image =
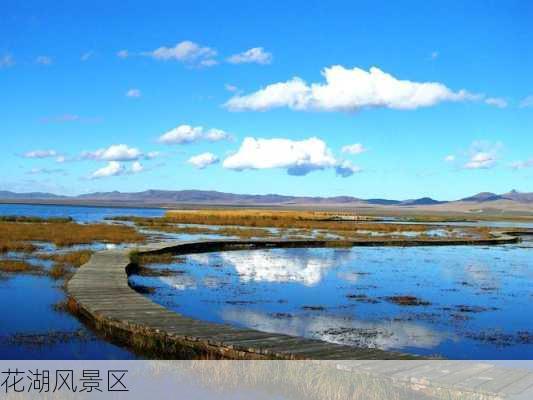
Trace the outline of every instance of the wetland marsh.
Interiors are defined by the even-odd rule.
[[[533,272],[531,236],[523,236],[521,243],[479,246],[399,246],[266,249],[213,252],[198,254],[143,256],[130,278],[130,285],[144,295],[171,310],[197,319],[265,331],[312,338],[351,346],[376,348],[426,356],[467,359],[533,358],[533,325],[527,316],[533,302]],[[132,214],[132,209],[85,209],[86,214],[81,217],[79,208],[40,206],[28,213],[28,207],[2,205],[0,211],[0,295],[3,313],[18,308],[17,317],[8,324],[0,324],[0,353],[5,358],[133,358],[137,353],[112,343],[87,327],[69,312],[63,287],[72,274],[89,259],[92,252],[117,247],[135,248],[144,242],[209,239],[316,239],[335,240],[342,245],[346,239],[365,242],[378,240],[441,241],[490,239],[496,233],[505,231],[503,226],[489,228],[482,223],[466,226],[450,222],[410,223],[364,220],[337,220],[327,213],[299,212],[264,212],[188,211],[179,213],[140,209],[138,215]]]

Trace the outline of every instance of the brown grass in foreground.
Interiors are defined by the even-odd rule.
[[[0,254],[10,252],[17,252],[30,253],[34,251],[36,247],[30,243],[22,242],[17,242],[9,240],[4,240],[0,239]]]
[[[31,273],[40,272],[43,270],[39,267],[24,261],[16,260],[0,260],[0,272],[9,273]]]
[[[88,262],[93,252],[89,250],[80,250],[82,251],[77,251],[65,253],[45,254],[39,254],[38,257],[45,260],[52,260],[59,264],[64,264],[73,267],[77,268],[84,264]]]
[[[66,246],[78,244],[85,244],[94,242],[119,243],[138,243],[144,241],[144,236],[139,233],[132,227],[104,224],[94,224],[88,225],[72,223],[30,223],[0,222],[0,249],[13,247],[13,242],[23,242],[40,241],[49,242],[59,246]]]
[[[135,251],[130,253],[130,259],[133,264],[140,266],[151,264],[167,264],[179,262],[180,258],[171,253],[155,254],[141,254]]]

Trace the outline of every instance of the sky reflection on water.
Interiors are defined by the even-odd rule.
[[[402,248],[385,247],[342,249],[281,249],[225,252],[182,256],[181,261],[169,266],[177,271],[175,275],[162,277],[130,277],[133,283],[157,287],[156,293],[150,296],[157,302],[186,315],[215,322],[225,322],[267,331],[318,338],[332,342],[397,350],[426,355],[435,354],[450,358],[523,359],[533,357],[533,321],[529,317],[533,300],[531,248],[526,244],[489,247],[462,246]],[[387,297],[409,295],[430,303],[426,305],[403,306],[392,303]],[[167,265],[155,265],[154,269],[170,267]]]

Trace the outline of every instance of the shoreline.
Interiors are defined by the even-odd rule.
[[[81,267],[66,285],[70,309],[87,323],[110,337],[120,338],[134,348],[153,351],[168,358],[188,352],[216,358],[247,359],[422,359],[415,355],[334,344],[319,340],[264,332],[251,329],[237,328],[227,324],[212,323],[180,315],[156,303],[129,286],[128,275],[134,267],[131,259],[132,249],[100,251],[93,255],[87,264]],[[520,242],[520,238],[503,233],[497,238],[478,240],[448,240],[439,242],[423,240],[378,240],[353,242],[348,246],[346,241],[322,240],[216,240],[173,242],[162,242],[140,247],[135,251],[140,254],[159,254],[164,253],[187,254],[209,252],[268,248],[386,246],[473,245],[495,245]]]

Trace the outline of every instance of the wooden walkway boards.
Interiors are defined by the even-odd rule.
[[[357,348],[333,344],[321,341],[234,327],[229,325],[201,321],[183,316],[153,302],[148,298],[132,289],[128,284],[127,267],[130,263],[129,250],[111,250],[95,253],[87,264],[83,265],[66,285],[70,300],[74,300],[81,315],[100,328],[111,333],[120,333],[134,336],[133,342],[171,353],[174,348],[187,347],[223,357],[247,359],[271,358],[276,359],[410,359],[415,357],[408,355],[374,349]],[[138,252],[167,252],[171,250],[178,253],[205,251],[207,249],[221,249],[229,244],[234,248],[245,248],[255,243],[244,241],[198,241],[196,242],[166,243],[142,247]],[[259,247],[273,247],[279,245],[270,241],[261,241]]]
[[[228,325],[201,321],[183,316],[155,303],[129,286],[127,268],[130,263],[130,250],[110,250],[95,253],[87,264],[83,265],[67,284],[67,291],[80,314],[98,329],[113,335],[125,338],[131,345],[158,350],[172,359],[185,348],[215,357],[239,359],[260,359],[359,360],[355,361],[339,361],[343,369],[366,370],[379,373],[392,379],[435,384],[439,387],[451,387],[470,392],[495,394],[502,397],[523,398],[533,398],[533,370],[528,371],[497,367],[490,364],[431,360],[426,360],[410,355],[380,350],[338,345],[317,340],[239,328]],[[293,247],[321,247],[325,244],[321,241],[245,240],[208,240],[210,241],[166,242],[145,246],[138,249],[138,253],[154,253],[173,252],[178,254],[250,248]],[[392,361],[370,362],[361,360],[388,360]],[[416,361],[397,361],[412,359]]]

